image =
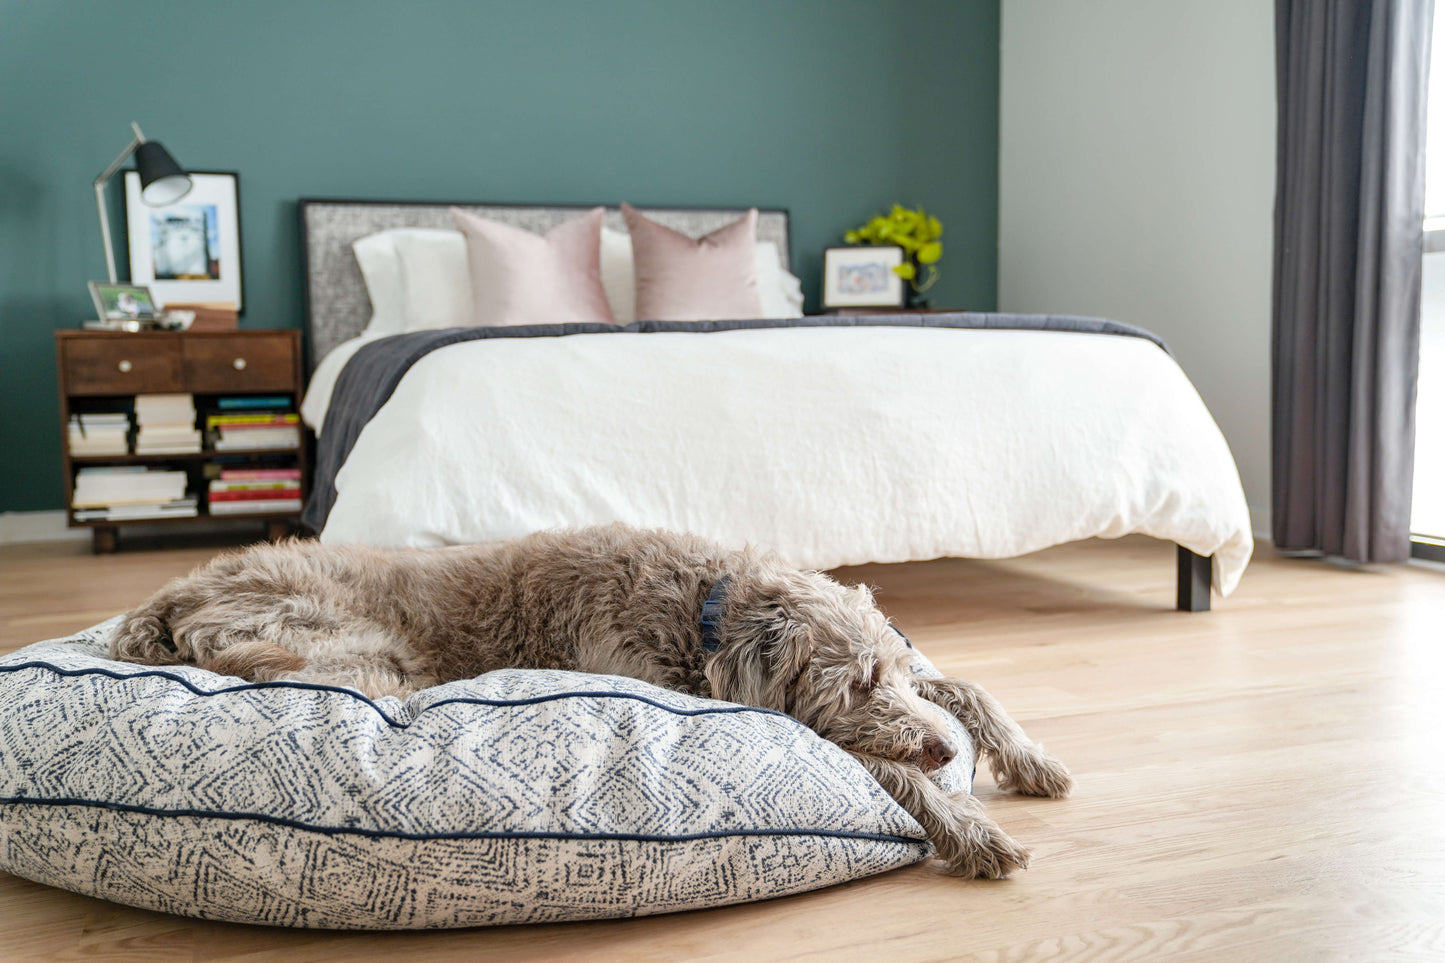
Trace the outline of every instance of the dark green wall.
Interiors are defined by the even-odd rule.
[[[294,327],[303,323],[295,201],[302,196],[546,202],[785,206],[793,214],[793,255],[813,307],[822,250],[848,228],[896,200],[931,207],[946,223],[945,279],[933,291],[935,303],[989,309],[995,302],[999,13],[997,0],[607,0],[484,2],[473,0],[290,2],[0,0],[0,439],[0,511],[62,507],[53,332],[92,315],[84,282],[105,276],[90,182],[128,141],[131,119],[194,169],[233,169],[241,173],[247,328]]]

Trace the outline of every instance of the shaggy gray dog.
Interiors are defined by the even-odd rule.
[[[1072,788],[1067,769],[1029,740],[992,697],[971,682],[912,677],[909,650],[864,587],[844,587],[821,573],[800,571],[763,552],[724,550],[697,537],[618,526],[541,534],[503,543],[432,550],[384,549],[293,541],[223,555],[169,584],[124,619],[110,643],[114,659],[158,665],[185,663],[255,681],[282,679],[352,686],[372,697],[405,696],[420,689],[506,667],[562,669],[629,676],[682,692],[785,712],[848,751],[918,820],[952,874],[996,879],[1027,865],[1028,854],[991,820],[971,794],[945,794],[928,776],[956,755],[935,705],[957,716],[989,760],[1001,788],[1031,795],[1063,796]],[[709,595],[725,576],[725,609],[710,610],[706,633],[700,624]]]

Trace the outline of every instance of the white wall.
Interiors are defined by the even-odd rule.
[[[1103,316],[1149,328],[1164,338],[1208,405],[1233,450],[1258,530],[1269,508],[1270,320],[1275,138],[1273,3],[1268,0],[1001,0],[999,308],[1006,311],[1068,313]]]

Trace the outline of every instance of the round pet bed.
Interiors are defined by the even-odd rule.
[[[396,699],[370,700],[351,689],[286,682],[255,684],[190,667],[155,668],[109,661],[105,647],[117,618],[67,639],[38,643],[0,659],[0,869],[43,883],[117,902],[194,917],[283,926],[364,929],[438,928],[643,915],[730,904],[809,890],[915,863],[931,852],[919,826],[847,754],[783,714],[690,697],[624,678],[554,671],[503,670]],[[974,761],[960,726],[961,754],[941,775],[950,789],[969,789]],[[915,671],[936,674],[920,655]]]

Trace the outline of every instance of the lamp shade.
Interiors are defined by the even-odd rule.
[[[135,161],[141,184],[141,195],[143,202],[150,206],[163,206],[181,199],[191,190],[192,180],[158,141],[146,141],[135,148]]]

